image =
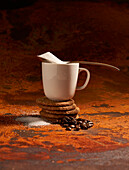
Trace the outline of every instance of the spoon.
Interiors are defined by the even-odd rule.
[[[120,69],[112,65],[107,64],[103,63],[96,62],[82,61],[63,61],[57,58],[56,56],[49,52],[46,52],[46,53],[39,55],[36,56],[40,58],[39,59],[43,62],[52,63],[62,64],[77,63],[84,64],[97,65],[110,67],[115,69],[119,71],[120,71]]]

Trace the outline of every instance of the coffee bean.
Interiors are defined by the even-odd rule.
[[[82,123],[83,122],[87,123],[87,120],[86,119],[82,119]]]
[[[71,131],[71,127],[66,127],[67,132],[68,131]]]
[[[88,128],[92,127],[93,126],[93,122],[88,122],[87,124]]]
[[[72,128],[75,128],[75,125],[74,124],[69,126]]]
[[[76,122],[78,123],[76,124],[82,124],[83,123],[82,120],[80,120]]]
[[[92,124],[94,123],[90,121],[90,122],[87,123]]]
[[[84,121],[81,125],[81,129],[88,129],[88,127],[86,123]]]
[[[83,122],[80,124],[81,128],[81,129],[85,129],[87,126],[85,122]]]
[[[76,131],[79,131],[81,129],[80,125],[76,125],[75,128]]]
[[[66,127],[66,130],[69,131],[70,131],[74,128],[75,131],[79,131],[81,129],[86,130],[91,127],[93,126],[93,122],[92,122],[89,120],[84,119],[80,118],[77,119],[71,116],[65,116],[62,120],[58,120],[58,122],[62,127]]]

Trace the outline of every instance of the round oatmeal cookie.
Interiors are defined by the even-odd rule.
[[[74,104],[74,100],[72,99],[71,99],[64,101],[56,101],[50,100],[45,96],[37,99],[36,98],[36,103],[40,105],[47,106],[69,106]]]
[[[66,116],[71,116],[76,118],[77,114],[78,113],[74,114],[68,114],[70,115],[64,114],[54,114],[48,113],[44,111],[40,112],[41,117],[55,119],[61,119],[65,117]]]
[[[76,104],[75,104],[68,106],[47,106],[39,104],[38,106],[42,108],[42,110],[55,111],[69,111],[75,109],[77,107]]]
[[[62,111],[58,110],[60,111],[52,110],[45,110],[43,109],[39,112],[44,112],[44,111],[49,114],[62,115],[69,115],[70,113],[70,115],[74,114],[78,114],[80,110],[79,107],[74,108],[76,109],[66,111]]]
[[[64,117],[58,118],[54,118],[46,117],[46,115],[42,114],[41,117],[43,120],[50,123],[59,124],[59,120],[60,120],[66,116],[64,114]],[[79,117],[78,113],[74,118],[78,119]],[[72,115],[72,117],[73,117],[73,116]]]

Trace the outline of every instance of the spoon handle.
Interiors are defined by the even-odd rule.
[[[116,70],[120,71],[120,69],[112,65],[107,64],[103,63],[96,62],[84,61],[67,61],[69,62],[64,62],[64,64],[75,63],[86,64],[93,65],[97,65],[104,66],[116,69]],[[52,63],[48,60],[44,59],[40,57],[38,57],[40,61],[50,63]]]
[[[71,61],[68,63],[78,63],[83,64],[96,65],[105,66],[113,68],[119,71],[120,71],[120,69],[112,65],[107,64],[103,63],[96,62],[84,61]]]

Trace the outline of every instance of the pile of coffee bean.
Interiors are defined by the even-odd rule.
[[[61,126],[66,128],[67,131],[72,131],[70,130],[78,131],[82,129],[82,130],[86,130],[91,127],[93,126],[93,122],[90,121],[85,119],[79,118],[77,118],[77,119],[71,116],[67,116],[62,119],[58,120],[58,122]]]

